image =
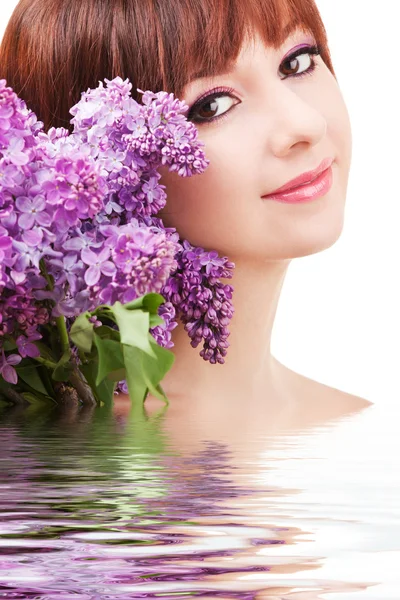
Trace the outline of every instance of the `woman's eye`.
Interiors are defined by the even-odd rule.
[[[215,91],[200,99],[191,107],[187,116],[188,120],[196,124],[205,124],[212,123],[219,119],[224,118],[236,105],[242,102],[233,95],[234,89],[217,89]],[[300,48],[286,59],[281,65],[280,70],[286,77],[293,78],[301,77],[312,74],[318,66],[313,57],[321,54],[321,49],[319,45],[314,45]]]
[[[218,119],[236,104],[240,101],[231,96],[226,92],[219,92],[219,94],[213,94],[193,106],[190,111],[187,119],[196,123]]]
[[[286,76],[299,77],[306,74],[311,74],[315,69],[317,65],[312,57],[320,54],[320,50],[319,46],[314,46],[310,47],[302,48],[283,62],[281,69]],[[284,65],[289,65],[285,69]]]

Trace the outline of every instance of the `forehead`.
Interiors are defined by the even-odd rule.
[[[251,37],[245,36],[241,47],[237,57],[229,61],[224,65],[219,68],[204,67],[194,72],[190,78],[188,84],[193,83],[195,80],[214,77],[218,76],[227,75],[233,72],[238,62],[248,53],[254,51],[257,46],[266,46],[259,32],[257,31],[253,31]],[[282,34],[282,44],[287,42],[299,35],[299,34],[304,33],[312,35],[312,32],[307,27],[300,25],[294,21],[290,21],[283,27]]]

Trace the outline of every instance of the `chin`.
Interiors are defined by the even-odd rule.
[[[299,257],[311,255],[320,252],[333,246],[340,237],[343,230],[344,222],[344,210],[337,210],[334,212],[329,210],[325,215],[320,214],[318,218],[310,218],[305,221],[297,222],[286,228],[286,235],[277,243],[267,251],[271,259],[276,260],[293,259]]]
[[[303,232],[302,236],[292,240],[293,242],[292,252],[296,257],[311,255],[327,249],[333,246],[340,237],[343,230],[344,222],[343,213],[334,216],[333,218],[325,220],[323,223],[319,222],[317,227],[313,228],[314,229],[307,228],[307,232]]]

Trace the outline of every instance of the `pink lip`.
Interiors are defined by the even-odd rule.
[[[334,159],[335,158],[329,157],[322,161],[318,167],[314,170],[306,172],[295,178],[289,181],[285,184],[279,188],[267,195],[262,197],[269,197],[280,193],[289,190],[295,189],[302,185],[306,183],[311,183],[324,171],[330,167]]]
[[[333,181],[332,167],[329,167],[310,183],[286,191],[265,196],[263,198],[267,200],[274,200],[289,203],[297,203],[310,201],[326,195],[331,188]]]

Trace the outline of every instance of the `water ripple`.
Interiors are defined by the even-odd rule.
[[[176,447],[163,428],[162,418],[139,423],[129,418],[123,427],[111,416],[94,411],[90,418],[70,424],[51,413],[24,414],[3,409],[0,425],[2,455],[0,459],[0,598],[47,600],[117,600],[146,598],[285,599],[386,599],[399,597],[400,531],[400,481],[392,475],[399,472],[399,444],[396,429],[389,427],[390,416],[355,419],[310,432],[265,438],[265,452],[251,445],[240,450],[217,440],[204,441],[199,451],[192,455]],[[375,429],[370,462],[366,458],[371,445],[365,434],[372,422]],[[384,440],[380,456],[376,451],[376,436]]]

